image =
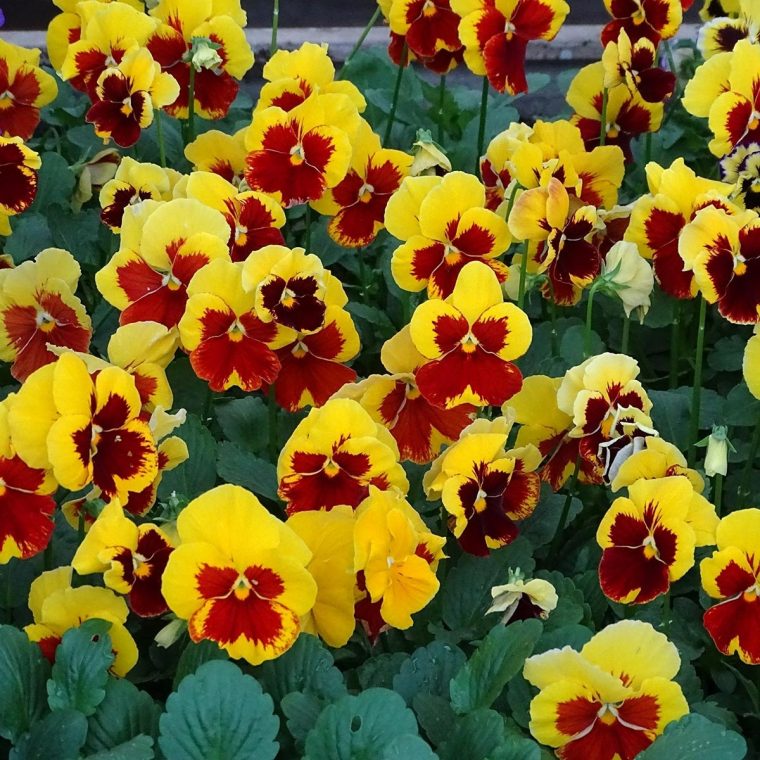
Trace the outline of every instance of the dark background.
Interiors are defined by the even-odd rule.
[[[363,26],[369,19],[375,8],[375,0],[280,0],[280,25],[284,27],[329,26]],[[0,0],[0,5],[5,13],[7,29],[44,29],[51,18],[60,11],[48,0]],[[572,9],[569,18],[570,23],[593,23],[602,24],[608,18],[601,0],[571,0]],[[243,5],[247,10],[250,27],[269,27],[271,23],[271,0],[243,0]],[[696,20],[698,1],[688,15],[689,20]]]

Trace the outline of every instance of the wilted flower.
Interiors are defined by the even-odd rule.
[[[532,618],[546,619],[556,607],[558,602],[558,596],[556,590],[552,584],[546,580],[534,578],[526,582],[524,574],[519,569],[515,570],[509,569],[507,584],[494,586],[491,590],[492,604],[485,614],[501,613],[500,623],[505,624],[514,621]]]
[[[650,296],[654,287],[654,278],[652,267],[639,253],[638,247],[633,243],[622,241],[614,244],[606,254],[598,281],[600,289],[610,292],[621,300],[627,318],[636,308],[642,321],[650,306]]]
[[[713,477],[719,474],[723,476],[727,475],[729,450],[736,451],[727,436],[728,429],[724,426],[713,425],[711,434],[705,439],[697,445],[705,446],[707,450],[705,456],[705,461],[704,465],[705,473],[708,477]]]
[[[72,209],[76,214],[81,210],[82,206],[90,200],[96,192],[100,191],[105,184],[115,177],[121,158],[119,152],[114,149],[106,149],[97,153],[83,164],[79,164],[79,176],[72,197]]]
[[[410,176],[422,176],[449,173],[452,169],[451,163],[440,145],[433,141],[431,131],[423,129],[418,129],[412,148],[413,160],[409,172]]]

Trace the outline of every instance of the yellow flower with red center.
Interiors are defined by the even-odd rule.
[[[109,589],[85,585],[72,588],[72,567],[66,566],[41,573],[31,584],[29,595],[29,607],[32,613],[34,622],[23,628],[31,642],[38,643],[42,653],[50,662],[54,662],[57,648],[66,632],[79,627],[87,620],[96,619],[111,623],[108,631],[114,656],[110,670],[115,676],[124,677],[138,662],[138,650],[135,642],[125,625],[128,615],[127,603]]]
[[[562,305],[573,305],[579,301],[583,289],[592,283],[601,271],[602,259],[598,249],[592,240],[597,221],[597,210],[591,205],[578,206],[571,199],[562,183],[552,176],[547,186],[530,189],[521,194],[514,204],[509,219],[509,228],[516,238],[538,243],[528,251],[528,272],[539,274],[546,273],[548,280],[541,285],[544,297]]]
[[[375,638],[381,625],[403,630],[413,626],[412,615],[424,608],[436,594],[440,585],[436,575],[438,563],[443,557],[444,538],[431,533],[416,510],[400,494],[372,488],[368,496],[357,509],[354,533],[355,539],[355,568],[361,577],[360,587],[367,595],[357,603],[357,615],[365,624],[371,637]]]
[[[352,143],[352,154],[350,167],[344,179],[324,194],[322,198],[312,203],[312,207],[321,214],[332,217],[328,226],[328,233],[333,240],[344,247],[359,248],[369,245],[383,227],[386,208],[390,198],[398,189],[403,179],[408,175],[412,160],[411,156],[401,151],[382,148],[380,139],[366,122],[362,121]]]
[[[525,72],[525,56],[528,43],[534,40],[553,40],[571,9],[566,0],[451,0],[453,9],[462,19],[459,25],[459,33],[465,48],[464,58],[467,65],[474,74],[487,76],[490,83],[499,92],[506,92],[512,95],[527,91],[528,87]]]
[[[605,6],[613,18],[603,29],[601,34],[602,44],[606,45],[611,41],[616,41],[621,30],[625,31],[630,39],[635,42],[642,38],[647,38],[656,44],[663,40],[673,37],[682,23],[684,4],[690,0],[604,0]]]
[[[669,591],[671,583],[680,579],[694,564],[694,547],[715,543],[714,533],[717,520],[714,509],[701,495],[697,494],[689,480],[682,475],[648,480],[638,480],[628,488],[628,497],[617,498],[602,519],[597,532],[597,542],[602,549],[602,556],[599,568],[599,579],[602,590],[610,599],[623,604],[644,604]]]
[[[157,470],[156,444],[148,422],[141,418],[141,400],[132,377],[119,367],[107,367],[92,377],[85,363],[73,353],[67,352],[29,377],[13,400],[9,413],[9,423],[13,444],[19,455],[32,466],[53,470],[56,480],[64,487],[75,492],[91,483],[108,499],[115,496],[125,500],[130,492],[139,492],[154,480]]]
[[[760,336],[756,328],[755,333],[748,341],[745,348],[743,359],[743,376],[746,384],[751,394],[756,398],[760,399]]]
[[[686,84],[682,101],[685,109],[693,115],[702,118],[708,118],[713,104],[719,96],[731,90],[730,78],[732,67],[732,53],[725,52],[713,56],[700,65],[696,70],[694,76]]]
[[[412,343],[408,325],[384,344],[381,353],[381,360],[389,375],[372,375],[355,386],[345,386],[338,395],[350,395],[366,409],[375,421],[385,426],[393,436],[399,448],[400,458],[422,464],[432,461],[443,446],[456,440],[464,427],[469,424],[476,410],[472,404],[461,404],[450,409],[444,409],[432,404],[421,394],[417,385],[415,373],[426,361]]]
[[[484,186],[474,177],[463,172],[453,172],[443,177],[427,176],[406,178],[387,204],[384,222],[391,235],[405,242],[392,253],[391,270],[395,281],[402,289],[414,292],[426,289],[430,298],[445,298],[451,295],[459,274],[465,265],[474,261],[482,262],[494,271],[502,283],[509,273],[506,265],[496,259],[508,249],[511,239],[507,225],[501,216],[485,208],[486,198]]]
[[[608,90],[605,131],[606,137],[605,142],[609,145],[618,145],[623,151],[627,162],[632,160],[630,145],[632,137],[659,130],[662,121],[664,110],[662,103],[648,103],[637,93],[631,93],[627,86],[621,84]],[[572,120],[579,128],[587,147],[598,145],[602,128],[601,122],[604,96],[604,87],[605,75],[604,64],[600,62],[584,66],[572,81],[566,95],[566,100],[575,112]]]
[[[335,68],[328,54],[327,45],[305,42],[298,49],[291,51],[277,50],[264,66],[262,74],[266,83],[262,87],[254,110],[259,111],[274,105],[285,111],[290,111],[312,95],[325,94],[341,94],[350,98],[360,113],[366,109],[365,98],[354,84],[348,81],[335,81]]]
[[[229,259],[228,247],[229,227],[223,215],[194,199],[176,199],[164,204],[148,200],[127,209],[124,216],[120,249],[96,275],[96,284],[103,297],[121,312],[120,324],[142,321],[157,321],[169,328],[176,327],[185,309],[188,284],[197,271],[214,259]]]
[[[104,507],[79,546],[72,560],[72,567],[79,574],[103,573],[103,580],[107,588],[128,596],[131,609],[140,617],[154,617],[168,612],[168,607],[161,593],[161,578],[173,547],[169,537],[158,527],[149,523],[138,525],[125,516],[122,508],[117,501],[112,501]]]
[[[188,630],[192,641],[211,640],[235,659],[244,659],[254,665],[279,656],[292,646],[302,629],[300,619],[314,607],[317,595],[317,584],[307,568],[313,554],[293,530],[268,512],[253,494],[238,486],[222,485],[209,491],[190,502],[179,515],[177,522],[180,544],[171,554],[163,575],[162,592],[171,610],[179,617],[188,621]]]
[[[306,568],[317,584],[317,595],[313,608],[301,618],[302,631],[320,636],[330,647],[341,647],[346,645],[355,629],[354,604],[356,580],[354,565],[354,512],[349,506],[337,506],[328,512],[316,511],[302,512],[291,516],[286,522],[286,526],[294,531],[304,542],[313,554]]]
[[[758,637],[758,622],[760,618],[760,510],[752,508],[734,511],[722,519],[716,530],[717,550],[709,557],[702,560],[700,566],[702,587],[711,598],[719,600],[704,613],[704,625],[719,650],[726,655],[738,654],[744,663],[755,665],[760,663],[760,641]]]
[[[120,2],[106,4],[89,2],[77,7],[83,21],[79,38],[68,46],[65,57],[58,69],[62,79],[69,81],[74,88],[89,95],[93,103],[97,98],[97,84],[101,75],[106,69],[118,66],[126,54],[144,46],[147,40],[157,26],[157,21],[138,9]]]
[[[725,52],[731,52],[739,40],[748,39],[756,44],[760,41],[758,23],[760,17],[756,6],[752,0],[734,0],[731,18],[727,12],[720,12],[721,2],[713,2],[713,6],[717,6],[715,16],[710,22],[702,25],[699,32],[698,47],[704,58],[708,59],[717,54]]]
[[[254,64],[253,52],[245,36],[246,15],[238,0],[232,0],[221,4],[213,0],[160,0],[150,9],[150,14],[162,22],[148,40],[147,47],[164,72],[170,74],[177,82],[179,94],[166,110],[171,116],[186,120],[189,111],[188,104],[190,72],[191,66],[195,67],[194,82],[194,111],[204,119],[220,119],[226,115],[238,92],[238,83]],[[193,41],[206,38],[214,47],[211,66],[200,66],[192,59]]]
[[[246,160],[245,178],[250,188],[272,195],[286,208],[320,199],[325,191],[338,185],[345,177],[350,167],[351,155],[351,140],[360,120],[355,104],[346,96],[341,94],[314,95],[289,111],[274,106],[255,113],[245,137],[245,143],[249,153]]]
[[[737,324],[756,324],[760,319],[760,226],[760,217],[754,210],[732,215],[721,209],[709,207],[702,209],[684,229],[679,240],[679,253],[684,263],[684,268],[693,272],[696,285],[707,303],[717,303],[719,313],[730,322]]]
[[[171,171],[150,163],[140,163],[128,156],[123,156],[113,178],[105,183],[99,195],[99,202],[102,209],[100,218],[115,233],[120,232],[124,213],[127,208],[148,199],[158,201],[167,201],[172,199],[172,191],[174,183]]]
[[[0,270],[0,359],[12,362],[11,374],[22,382],[34,371],[55,360],[55,354],[48,349],[49,345],[87,352],[92,332],[91,321],[79,299],[74,295],[81,271],[79,265],[68,251],[52,248],[41,251],[32,261],[27,261],[13,269]]]
[[[285,501],[288,514],[311,510],[330,509],[339,505],[347,505],[355,508],[368,496],[370,487],[374,486],[381,490],[395,489],[406,494],[409,486],[403,469],[398,462],[399,454],[394,439],[383,426],[376,423],[358,403],[349,399],[331,399],[324,406],[311,410],[306,418],[300,422],[280,453],[277,465],[280,498]]]
[[[283,245],[285,241],[281,231],[285,223],[285,214],[280,204],[271,197],[259,192],[251,191],[240,191],[232,184],[222,177],[210,172],[194,172],[187,179],[185,186],[186,197],[196,199],[222,213],[227,221],[230,231],[228,244],[232,261],[236,262],[245,260],[251,252],[270,245]]]
[[[735,17],[740,13],[742,0],[703,0],[703,5],[699,12],[699,17],[704,21],[709,21],[721,17]]]
[[[218,130],[210,130],[200,135],[185,147],[184,154],[188,161],[192,164],[195,171],[211,172],[220,176],[236,186],[239,186],[243,177],[247,152],[245,146],[245,134],[248,128],[243,128],[231,135]]]
[[[84,205],[90,201],[95,193],[100,191],[106,183],[113,179],[117,171],[121,158],[119,152],[113,148],[106,148],[85,161],[81,167],[77,181],[71,200],[71,207],[74,213],[79,213]],[[76,167],[72,170],[76,172]]]
[[[0,185],[3,189],[0,195],[0,235],[9,236],[11,232],[9,218],[26,210],[34,201],[37,191],[38,178],[37,173],[41,166],[41,160],[39,154],[25,146],[20,137],[0,137]]]
[[[254,311],[255,295],[244,290],[242,280],[243,264],[219,259],[203,267],[193,278],[188,287],[188,302],[178,326],[183,347],[190,353],[190,361],[197,376],[207,381],[213,391],[222,391],[236,385],[246,391],[258,390],[263,384],[271,385],[279,373],[280,363],[273,349],[290,342],[290,332],[274,323],[261,321]]]
[[[86,115],[86,120],[94,125],[96,135],[106,140],[113,139],[120,147],[129,147],[135,144],[140,137],[141,131],[152,124],[154,117],[154,109],[164,107],[174,101],[178,94],[177,83],[169,76],[162,73],[159,65],[145,48],[137,48],[124,55],[118,66],[105,69],[98,79],[93,103]]]
[[[416,308],[410,323],[411,338],[415,347],[427,361],[416,372],[417,387],[432,404],[450,409],[463,403],[471,403],[477,406],[500,405],[518,391],[522,384],[522,375],[513,362],[528,350],[532,337],[532,329],[527,315],[513,303],[505,303],[499,282],[493,271],[483,263],[471,262],[462,269],[451,296],[447,300],[431,299]]]
[[[541,461],[540,451],[532,443],[520,448],[507,450],[507,441],[512,423],[502,417],[493,421],[477,420],[463,430],[458,441],[444,451],[434,463],[425,479],[425,490],[429,500],[441,498],[444,507],[449,514],[449,527],[464,550],[472,554],[486,556],[489,551],[511,543],[519,532],[514,522],[529,517],[537,505],[540,492],[540,477],[536,471]]]
[[[0,39],[0,135],[27,140],[31,138],[40,120],[40,109],[54,100],[58,92],[57,85],[53,77],[39,67],[40,53],[38,49],[28,50]]]
[[[523,672],[526,679],[540,690],[530,703],[530,730],[536,740],[555,749],[556,755],[564,760],[632,760],[661,734],[666,726],[690,711],[679,684],[673,681],[681,665],[678,648],[648,623],[635,620],[625,620],[608,626],[597,633],[577,652],[568,646],[528,657]]]
[[[693,271],[685,269],[683,260],[679,254],[679,240],[685,227],[701,209],[712,206],[738,212],[738,208],[728,201],[727,197],[732,189],[731,185],[697,176],[679,157],[666,169],[652,161],[645,167],[649,193],[640,197],[634,202],[629,225],[625,233],[625,240],[636,243],[641,254],[646,258],[652,259],[655,276],[665,292],[679,299],[693,298],[697,291]]]

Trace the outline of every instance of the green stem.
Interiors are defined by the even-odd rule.
[[[676,300],[674,307],[673,318],[671,329],[670,354],[669,389],[675,389],[678,385],[679,367],[680,331],[680,327],[682,304],[680,300]]]
[[[744,468],[739,486],[737,490],[737,499],[739,508],[745,505],[745,501],[749,498],[751,490],[751,479],[754,463],[760,448],[760,420],[757,421],[750,444],[748,457]]]
[[[204,404],[202,411],[202,422],[204,426],[206,426],[211,415],[212,406],[213,402],[213,393],[210,386],[208,385],[205,399]]]
[[[165,149],[162,124],[162,111],[160,108],[155,110],[155,117],[157,133],[157,138],[159,151],[160,165],[165,168],[167,166]]]
[[[359,264],[360,293],[362,302],[367,302],[367,286],[366,267],[364,257],[364,252],[361,248],[357,249],[357,253]]]
[[[311,237],[312,217],[312,211],[311,207],[307,204],[305,215],[305,224],[304,247],[307,254],[310,250]]]
[[[195,79],[196,72],[194,66],[191,62],[190,67],[188,89],[188,108],[187,131],[187,136],[186,143],[189,144],[195,139]]]
[[[340,80],[345,70],[349,65],[355,55],[362,46],[369,33],[377,22],[381,14],[381,9],[379,4],[369,21],[363,30],[360,36],[335,77],[336,80]]]
[[[603,90],[602,104],[600,118],[600,132],[599,145],[601,146],[605,145],[607,134],[607,115],[609,95],[609,90],[605,87]]]
[[[721,515],[723,488],[723,475],[717,472],[713,480],[713,501],[718,517],[722,516]]]
[[[480,168],[480,160],[483,153],[485,138],[485,134],[488,106],[488,100],[490,84],[488,78],[483,76],[483,85],[481,99],[477,149],[475,165],[475,174],[479,176]]]
[[[383,141],[384,146],[388,144],[394,123],[399,100],[400,90],[404,72],[407,62],[407,48],[405,43],[402,49],[395,83],[391,107]]]
[[[53,555],[53,538],[52,534],[49,541],[44,551],[43,560],[43,565],[45,572],[53,569],[54,556]]]
[[[574,470],[569,483],[566,496],[557,526],[557,529],[551,544],[549,556],[555,556],[560,548],[559,545],[563,533],[566,527],[570,507],[577,483],[580,469],[580,457],[576,458]]]
[[[707,303],[705,299],[700,297],[698,328],[695,355],[694,375],[692,393],[688,462],[690,467],[694,465],[696,458],[696,444],[698,439],[703,361],[704,355],[704,343]]]
[[[669,634],[671,613],[671,607],[670,590],[667,590],[663,597],[662,618],[663,631],[667,634]]]
[[[587,304],[585,325],[583,349],[583,356],[585,360],[591,355],[591,341],[592,327],[593,305],[595,290],[592,286],[589,290]]]
[[[272,23],[272,29],[270,47],[270,58],[274,55],[277,50],[279,19],[279,0],[273,0]]]
[[[519,281],[518,288],[518,299],[517,303],[519,308],[523,310],[525,299],[525,288],[527,276],[527,267],[529,242],[527,240],[523,249],[522,256],[520,263]]]
[[[630,334],[631,320],[629,316],[626,316],[623,323],[623,326],[621,342],[621,354],[627,354],[629,346],[630,338]]]
[[[439,91],[439,97],[437,119],[437,140],[439,144],[443,144],[444,134],[444,126],[443,121],[446,87],[446,75],[442,74],[440,78]]]
[[[278,458],[278,453],[277,414],[278,410],[275,395],[275,384],[269,386],[268,401],[268,445],[271,462],[276,465]]]
[[[645,136],[644,166],[646,167],[651,160],[652,150],[652,132],[647,132]]]

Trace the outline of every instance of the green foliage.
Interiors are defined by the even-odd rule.
[[[680,760],[702,760],[708,757],[721,758],[721,760],[742,760],[746,756],[747,748],[746,742],[740,735],[717,724],[700,715],[688,715],[666,727],[664,733],[650,747],[639,754],[640,760],[671,760],[676,757]]]
[[[277,501],[277,478],[275,465],[244,450],[234,443],[224,441],[218,444],[216,468],[218,476],[224,482],[242,486],[259,496],[273,501]]]

